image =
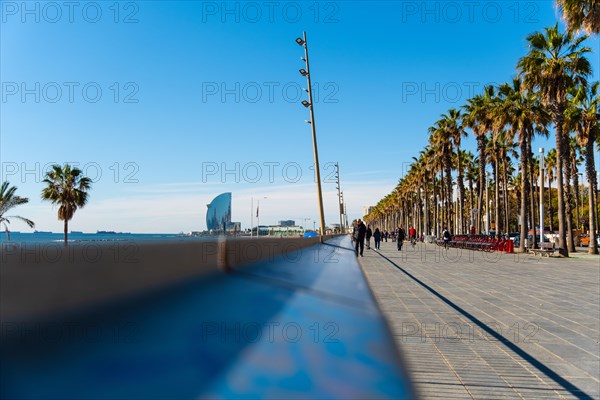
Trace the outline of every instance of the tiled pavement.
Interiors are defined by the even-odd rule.
[[[563,259],[499,253],[486,253],[452,249],[446,250],[435,245],[418,244],[415,248],[406,243],[401,252],[396,250],[396,243],[383,242],[380,251],[365,249],[364,256],[359,258],[372,290],[389,322],[396,340],[407,360],[412,379],[422,399],[600,399],[600,257],[575,254],[578,258]]]

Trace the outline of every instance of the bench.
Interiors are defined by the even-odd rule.
[[[496,249],[496,245],[497,243],[489,241],[479,240],[467,240],[463,238],[453,240],[448,241],[448,247],[453,248],[457,248],[469,250],[475,250],[487,252],[494,252]],[[439,246],[444,246],[444,240],[439,239],[434,242]]]
[[[555,251],[555,243],[543,242],[539,244],[541,248],[537,249],[530,249],[528,250],[529,254],[533,255],[548,256],[552,255]]]

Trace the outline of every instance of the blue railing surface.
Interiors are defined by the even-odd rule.
[[[0,346],[0,398],[15,399],[186,399],[209,398],[378,398],[411,399],[415,397],[400,354],[357,261],[348,237],[337,237],[292,253],[244,266],[237,266],[226,272],[202,276],[66,315],[46,317],[42,320],[3,321]],[[35,292],[22,295],[35,297]]]

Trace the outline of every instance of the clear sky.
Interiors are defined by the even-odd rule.
[[[333,163],[339,162],[342,186],[350,219],[362,216],[363,206],[372,205],[392,190],[411,160],[427,143],[427,128],[450,108],[458,107],[488,84],[512,79],[518,59],[526,53],[526,35],[560,20],[553,1],[457,1],[215,2],[205,1],[41,2],[1,1],[0,60],[1,95],[0,136],[1,178],[18,187],[18,195],[30,197],[30,203],[13,211],[36,222],[38,230],[62,231],[53,206],[39,200],[45,168],[52,163],[75,163],[95,180],[88,205],[76,213],[70,228],[87,232],[106,230],[137,232],[185,232],[205,229],[206,206],[217,194],[228,191],[233,193],[232,219],[249,228],[252,202],[260,201],[260,224],[273,224],[282,219],[293,219],[310,227],[318,218],[311,135],[308,110],[301,105],[307,81],[297,71],[304,66],[302,49],[293,40],[307,31],[315,99],[315,113],[327,224],[339,221]],[[599,40],[589,40],[595,81],[599,79]],[[10,228],[27,233],[28,227],[14,221]],[[468,139],[465,147],[474,149],[474,140]],[[551,146],[539,140],[533,145]]]

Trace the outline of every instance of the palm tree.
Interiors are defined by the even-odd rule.
[[[428,174],[429,182],[431,182],[432,192],[431,196],[432,200],[430,207],[432,217],[430,220],[430,234],[438,237],[441,231],[440,226],[441,219],[438,204],[438,200],[441,196],[437,193],[442,191],[438,188],[439,181],[437,178],[437,173],[440,168],[441,170],[441,159],[438,154],[438,147],[430,144],[426,146],[425,157],[425,167]]]
[[[583,153],[580,141],[579,142],[575,136],[571,136],[568,145],[570,148],[570,173],[573,184],[573,200],[575,204],[575,211],[573,219],[575,223],[574,227],[577,229],[584,223],[580,220],[581,214],[579,201],[580,197],[579,180],[579,172],[578,174],[579,167],[583,162]],[[573,124],[570,120],[570,117],[569,106],[566,113],[566,119],[567,123],[566,130],[572,131]]]
[[[91,188],[91,179],[84,176],[81,170],[77,168],[73,168],[67,163],[64,168],[58,165],[53,165],[51,171],[47,172],[46,178],[42,181],[48,185],[42,191],[42,200],[50,201],[54,205],[58,205],[58,219],[64,221],[64,244],[67,245],[68,231],[68,221],[72,219],[76,210],[84,207],[88,199],[88,192]]]
[[[458,213],[457,217],[458,223],[458,233],[461,234],[465,232],[464,221],[464,178],[463,180],[464,170],[462,161],[461,144],[461,139],[467,135],[463,125],[463,116],[460,110],[450,109],[447,114],[442,115],[445,119],[445,125],[451,140],[455,148],[457,177],[458,201]]]
[[[419,158],[413,157],[414,163],[411,164],[410,174],[413,178],[416,193],[417,193],[417,220],[418,231],[422,233],[427,232],[429,223],[428,218],[428,194],[427,187],[428,181],[426,177],[428,173],[426,169],[424,158],[425,152],[421,151]]]
[[[428,167],[429,159],[432,155],[431,149],[427,147],[422,151],[420,152],[419,161],[419,168],[422,170],[423,174],[424,211],[423,231],[425,235],[430,235],[431,233],[430,204],[429,189],[429,184],[431,181],[433,176],[432,172]]]
[[[476,160],[472,152],[468,150],[465,154],[463,158],[466,166],[466,173],[465,178],[467,179],[469,188],[469,219],[470,223],[469,230],[469,234],[471,233],[471,229],[475,227],[475,223],[474,219],[473,212],[475,206],[474,199],[474,183],[478,178],[479,174],[478,165],[478,160]]]
[[[477,141],[479,168],[477,207],[476,229],[479,234],[482,230],[482,215],[483,197],[485,185],[485,179],[486,160],[485,153],[487,138],[487,133],[491,131],[492,123],[489,111],[495,95],[495,90],[493,86],[489,85],[484,87],[483,94],[474,96],[473,98],[467,100],[467,104],[463,107],[465,111],[464,122],[465,126],[470,128],[473,132]]]
[[[600,31],[600,5],[598,0],[557,0],[558,6],[562,10],[564,19],[567,23],[569,31],[573,32],[582,29],[588,34],[596,33],[597,35]]]
[[[563,167],[565,143],[563,128],[564,120],[564,114],[567,103],[567,95],[569,88],[580,85],[586,87],[587,83],[586,77],[591,73],[591,66],[584,54],[591,51],[588,47],[580,47],[587,36],[575,38],[572,33],[560,34],[557,23],[554,27],[545,28],[545,33],[535,32],[527,36],[530,48],[528,54],[520,59],[517,66],[525,88],[531,90],[537,90],[543,104],[549,108],[555,126],[556,134],[557,166],[559,242],[559,252],[564,256],[568,256],[568,250],[566,240],[566,223],[563,180]]]
[[[530,198],[531,182],[527,177],[529,176],[530,166],[531,141],[535,133],[543,133],[547,134],[546,125],[549,121],[549,116],[539,102],[535,93],[526,90],[523,86],[523,82],[518,78],[513,80],[512,84],[506,83],[500,86],[500,92],[503,100],[502,105],[502,111],[507,117],[507,121],[511,130],[515,133],[520,149],[521,194],[520,231],[520,251],[524,252],[524,247],[527,234],[527,225],[526,221],[527,211],[527,199]]]
[[[596,200],[594,195],[597,191],[597,183],[593,145],[595,140],[600,136],[600,83],[596,82],[587,90],[582,87],[573,90],[570,100],[571,106],[568,111],[567,120],[570,121],[572,128],[577,133],[576,138],[580,145],[584,148],[586,173],[590,188],[590,193],[588,201],[589,207],[589,219],[590,245],[588,250],[590,254],[598,254],[598,250],[597,243],[593,239],[597,229],[596,222],[596,217],[597,207]]]
[[[440,167],[441,179],[443,183],[441,188],[445,189],[445,196],[443,197],[445,204],[444,209],[446,213],[445,218],[441,218],[445,226],[451,229],[452,225],[451,216],[452,212],[452,178],[451,174],[452,168],[452,149],[451,134],[448,125],[446,116],[442,115],[442,119],[438,120],[429,130],[431,134],[429,141],[432,148],[437,149],[437,154],[441,162]]]
[[[0,188],[0,221],[4,226],[6,234],[8,240],[10,240],[10,233],[8,227],[11,218],[22,221],[32,228],[35,226],[34,222],[26,218],[19,216],[6,216],[5,213],[16,206],[28,203],[29,199],[24,197],[16,196],[15,193],[18,187],[9,187],[9,182],[4,181]]]
[[[555,168],[556,166],[556,149],[552,148],[548,152],[545,159],[546,172],[548,179],[548,208],[549,222],[550,230],[553,231],[553,219],[552,196],[552,182],[554,181],[556,174]]]
[[[516,146],[514,142],[514,132],[510,129],[502,132],[499,137],[498,150],[501,170],[501,174],[503,197],[503,208],[504,212],[503,227],[502,231],[507,233],[509,231],[510,199],[508,187],[509,181],[508,177],[512,168],[512,157],[517,157],[517,154],[515,150]]]

